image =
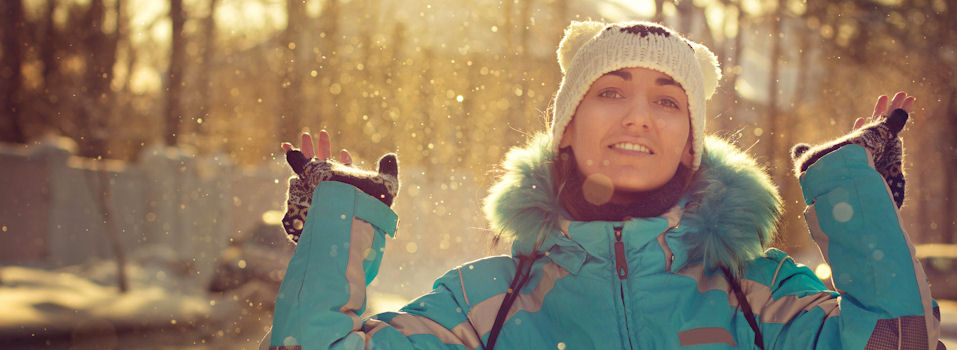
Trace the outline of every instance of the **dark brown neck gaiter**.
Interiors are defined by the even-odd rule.
[[[596,205],[587,201],[583,190],[584,176],[579,170],[573,152],[569,146],[560,150],[560,155],[557,161],[555,169],[560,176],[557,180],[560,204],[571,215],[573,220],[584,221],[622,221],[628,218],[641,217],[656,217],[661,215],[678,203],[691,179],[693,172],[683,164],[679,164],[675,174],[668,182],[656,189],[648,191],[627,192],[628,196],[636,199],[628,203],[608,203]]]

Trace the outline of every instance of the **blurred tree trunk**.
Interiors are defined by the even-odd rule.
[[[383,122],[380,104],[381,99],[374,94],[376,85],[380,87],[375,70],[380,70],[377,58],[381,57],[381,48],[372,40],[376,26],[360,26],[359,33],[359,48],[361,69],[357,73],[358,81],[354,83],[358,87],[356,99],[358,103],[358,113],[360,117],[364,115],[368,117],[368,121],[380,128]],[[363,6],[363,20],[367,23],[377,23],[380,0],[366,0]]]
[[[281,74],[280,113],[278,129],[278,136],[280,140],[296,140],[302,127],[302,83],[303,65],[302,52],[308,51],[301,39],[301,34],[306,18],[306,10],[307,0],[286,0],[287,25],[281,36],[280,49],[283,53],[282,70]]]
[[[50,94],[54,94],[52,85],[59,68],[59,60],[57,57],[57,47],[56,45],[59,34],[56,28],[54,15],[57,5],[57,0],[48,0],[46,10],[44,16],[44,22],[45,28],[42,42],[40,44],[40,59],[43,65],[42,71],[45,93]]]
[[[444,171],[434,171],[435,162],[435,158],[431,156],[431,151],[427,146],[434,136],[431,130],[435,130],[439,121],[434,111],[435,107],[434,98],[439,94],[434,83],[436,76],[434,68],[436,59],[434,50],[430,47],[426,47],[421,50],[422,54],[422,62],[424,69],[421,74],[418,95],[422,97],[420,106],[424,106],[419,113],[421,115],[420,120],[429,128],[417,128],[412,132],[418,135],[414,143],[417,151],[416,157],[419,157],[420,163],[426,170],[425,176],[431,181],[435,177],[446,174]]]
[[[957,69],[954,64],[955,59],[951,56],[950,63],[946,61],[942,54],[934,55],[937,59],[944,60],[943,64],[944,70],[939,72],[940,81],[945,84],[949,83],[949,93],[945,99],[947,105],[944,117],[948,125],[943,128],[948,133],[942,138],[948,142],[941,154],[945,155],[942,163],[945,167],[944,177],[944,194],[943,217],[945,221],[943,243],[957,243],[957,202],[957,198],[955,193],[957,185],[954,180],[957,176],[957,85],[954,81]],[[946,4],[946,10],[934,13],[936,20],[942,27],[936,34],[940,36],[936,43],[949,43],[952,49],[957,38],[957,29],[953,24],[953,19],[957,12],[957,0],[948,0]],[[939,45],[927,45],[941,50]]]
[[[40,39],[38,56],[42,64],[42,101],[46,103],[47,110],[37,113],[40,123],[51,128],[58,128],[61,133],[63,125],[53,117],[59,112],[61,103],[61,92],[64,85],[60,83],[61,77],[59,71],[60,61],[58,49],[64,39],[62,34],[57,29],[54,16],[58,1],[54,0],[47,0],[43,20],[44,28]]]
[[[727,119],[728,123],[735,116],[739,106],[740,96],[737,88],[737,84],[742,68],[741,57],[744,50],[742,36],[744,25],[746,19],[742,16],[740,7],[736,5],[737,9],[737,32],[734,39],[734,49],[731,58],[731,65],[729,82],[728,84],[730,92],[730,106],[731,116]]]
[[[200,68],[198,72],[199,78],[198,80],[201,87],[198,92],[199,94],[199,118],[201,118],[197,125],[197,132],[204,140],[209,131],[210,111],[212,108],[212,93],[214,86],[212,79],[212,72],[214,68],[212,63],[216,49],[216,37],[217,39],[215,12],[219,0],[209,0],[208,5],[208,12],[203,24],[203,32],[204,42],[201,59]]]
[[[796,132],[801,115],[805,109],[803,105],[806,93],[808,63],[807,56],[807,50],[809,46],[809,39],[806,31],[794,30],[787,30],[787,33],[781,36],[780,41],[786,37],[797,42],[788,43],[791,47],[782,59],[787,63],[794,59],[793,54],[797,56],[796,72],[797,80],[789,106],[779,113],[782,119],[782,125],[780,125],[780,135],[775,135],[783,152],[779,152],[781,168],[779,172],[779,183],[784,201],[784,214],[782,218],[781,232],[791,233],[802,232],[807,225],[800,215],[787,215],[791,213],[803,213],[804,207],[804,202],[800,200],[786,200],[790,198],[801,199],[803,195],[797,179],[790,175],[791,164],[790,149],[796,142]],[[790,25],[786,28],[794,29],[794,22],[788,21]]]
[[[166,146],[175,146],[179,135],[183,116],[181,96],[185,82],[183,75],[185,70],[185,39],[183,29],[186,20],[186,16],[182,0],[170,0],[170,10],[169,14],[172,24],[170,58],[168,70],[166,116],[164,140]]]
[[[665,0],[655,0],[655,13],[653,19],[653,21],[658,23],[662,23],[664,19],[663,8],[663,7]]]
[[[515,42],[516,25],[514,19],[514,7],[515,1],[511,0],[506,0],[502,2],[502,15],[503,19],[502,32],[505,44],[503,54],[499,59],[499,64],[503,66],[513,64],[518,56],[518,49]],[[517,120],[517,113],[521,110],[522,98],[522,93],[517,94],[516,91],[521,88],[521,84],[516,83],[516,74],[519,74],[525,70],[520,68],[518,69],[509,69],[505,70],[501,82],[507,97],[508,105],[505,111],[505,116],[503,125],[508,125],[513,120]],[[501,127],[495,131],[496,139],[504,140],[503,145],[513,144],[515,140],[510,133],[505,132],[508,127]],[[531,0],[517,0],[526,2]]]
[[[481,67],[486,63],[482,60],[476,60],[468,69],[466,76],[468,89],[468,93],[462,103],[463,113],[466,119],[470,121],[481,114],[477,107],[477,100],[476,95],[480,94],[482,84]],[[461,145],[457,147],[463,164],[467,167],[477,164],[482,164],[481,159],[476,152],[467,146],[476,145],[473,130],[469,130],[476,126],[472,123],[460,126],[459,130],[462,132]]]
[[[514,33],[513,14],[513,0],[502,0],[502,15],[503,20],[502,31],[504,38],[505,46],[503,51],[503,55],[499,58],[501,64],[506,65],[514,61],[515,54],[515,50],[513,37]],[[516,88],[514,84],[514,73],[520,70],[513,69],[509,69],[504,72],[501,86],[505,87],[506,95],[509,102],[505,112],[505,121],[506,123],[514,119],[513,115],[519,100],[513,92]]]
[[[86,94],[81,97],[81,105],[77,112],[82,126],[86,128],[84,134],[89,135],[90,156],[100,159],[108,157],[111,153],[109,131],[112,118],[114,98],[111,87],[113,76],[113,68],[116,63],[116,56],[121,30],[121,25],[124,1],[116,0],[114,9],[117,15],[116,23],[110,34],[104,29],[106,9],[103,0],[91,0],[86,18],[89,25],[82,36],[88,54],[85,81]],[[125,268],[126,258],[110,203],[112,197],[108,171],[104,160],[98,163],[99,186],[93,188],[98,198],[99,208],[102,215],[107,237],[111,244],[117,267],[117,282],[119,291],[124,294],[129,288]]]
[[[117,270],[117,286],[120,293],[126,293],[129,289],[129,285],[125,267],[126,262],[125,251],[122,245],[114,216],[114,211],[112,205],[112,194],[110,176],[105,159],[97,162],[98,166],[98,180],[99,184],[97,194],[97,201],[105,227],[107,231],[107,236],[114,254]]]
[[[694,12],[696,8],[692,1],[675,1],[675,5],[677,12],[677,16],[679,20],[679,32],[686,36],[691,35],[692,25],[695,20]]]
[[[944,166],[944,186],[942,215],[944,222],[942,223],[943,243],[957,243],[957,214],[957,198],[955,198],[955,181],[952,180],[957,178],[957,108],[954,107],[957,102],[957,87],[951,86],[950,91],[946,100],[947,106],[944,116],[946,123],[943,130],[947,130],[948,135],[944,135],[943,139],[948,140],[941,153],[944,158],[942,162]]]
[[[24,25],[24,17],[22,0],[5,0],[0,2],[0,16],[2,36],[2,61],[0,61],[0,78],[3,82],[0,86],[0,123],[0,141],[21,143],[25,143],[26,139],[20,115],[20,101],[22,96],[21,85],[22,76],[21,69],[23,54],[20,33]]]
[[[916,181],[908,181],[908,194],[918,192],[921,196],[910,201],[920,216],[918,238],[924,242],[957,243],[957,225],[954,221],[957,213],[957,200],[954,196],[954,178],[957,174],[957,103],[957,86],[954,82],[956,72],[953,55],[944,54],[948,48],[953,51],[953,44],[957,37],[957,28],[952,24],[957,4],[957,0],[949,0],[943,11],[930,11],[921,23],[903,28],[892,28],[894,36],[900,38],[901,52],[915,52],[917,71],[921,78],[912,80],[915,85],[920,80],[929,81],[927,85],[935,87],[937,97],[936,103],[918,98],[916,119],[911,119],[910,128],[916,129],[904,135],[905,148],[909,138],[920,147],[907,153],[922,156],[914,163],[919,170],[908,172],[907,177],[914,176]],[[908,4],[914,11],[922,11],[925,4]],[[923,110],[935,110],[933,114],[923,115]],[[914,93],[910,87],[904,91]],[[940,157],[927,157],[933,153]],[[918,191],[913,191],[915,186],[919,186]],[[921,121],[930,122],[922,126]],[[933,106],[933,109],[921,106]]]
[[[122,245],[117,224],[115,220],[112,205],[112,196],[111,183],[106,167],[106,162],[101,161],[99,175],[102,190],[99,194],[101,209],[110,242],[114,253],[117,266],[117,281],[119,292],[124,293],[129,290],[129,285],[125,267],[126,262],[125,251]],[[121,36],[127,35],[126,31],[123,0],[117,0],[115,4],[116,22],[113,36],[108,44],[110,56],[107,70],[111,72],[116,62],[116,54]],[[103,92],[111,96],[108,101],[107,115],[111,117],[114,110],[111,102],[116,100],[111,92]],[[108,74],[109,79],[103,79],[103,91],[111,91],[110,85],[114,75]],[[107,135],[107,128],[104,124],[104,131],[99,135]],[[103,140],[102,145],[108,148],[107,140]]]
[[[769,166],[769,172],[772,178],[775,183],[780,183],[779,171],[778,166],[780,160],[778,151],[779,145],[778,139],[781,134],[778,124],[778,104],[779,78],[782,34],[781,19],[783,12],[784,0],[777,0],[777,6],[773,14],[770,19],[771,29],[771,52],[769,56],[770,64],[770,70],[768,86],[768,103],[766,121],[767,131],[765,139],[766,155]]]
[[[399,91],[408,86],[411,81],[406,79],[408,75],[405,63],[404,43],[408,34],[404,23],[396,21],[392,26],[388,43],[388,61],[383,62],[379,69],[382,76],[382,101],[388,103],[382,118],[387,118],[387,127],[393,130],[383,140],[389,142],[386,149],[395,150],[400,143],[400,136],[401,130],[396,128],[398,120],[404,116],[402,110],[404,106],[403,100],[408,92]],[[389,9],[388,13],[395,9]]]
[[[316,57],[319,67],[318,73],[322,83],[319,93],[318,110],[319,110],[318,123],[333,129],[340,129],[335,123],[342,119],[334,117],[338,115],[339,97],[330,91],[330,87],[341,80],[341,75],[337,53],[339,42],[339,19],[340,13],[339,0],[326,0],[322,6],[322,12],[319,16],[320,30],[320,53]]]
[[[519,29],[520,33],[520,43],[518,49],[518,53],[517,62],[525,67],[520,68],[522,76],[520,82],[520,88],[522,92],[518,99],[519,106],[518,110],[521,111],[520,117],[513,120],[522,124],[519,130],[526,132],[530,132],[535,129],[532,122],[536,120],[535,116],[536,112],[533,98],[529,98],[530,85],[533,78],[532,73],[534,70],[534,58],[529,52],[530,50],[529,45],[531,20],[530,11],[532,0],[524,0],[520,3],[519,16],[521,25]],[[516,143],[521,143],[525,135],[519,134],[516,139]]]
[[[716,119],[719,129],[726,130],[732,130],[738,128],[737,124],[732,121],[736,115],[739,97],[736,87],[737,80],[740,75],[740,57],[743,50],[742,43],[742,35],[745,19],[738,3],[725,1],[724,4],[734,9],[734,22],[736,26],[736,32],[733,38],[723,45],[725,54],[719,55],[719,59],[723,59],[722,71],[724,83],[720,85],[726,88],[719,89],[718,93],[725,92],[723,112],[729,116]],[[725,21],[725,27],[721,30],[728,31],[727,26],[730,21]]]
[[[81,134],[89,140],[81,154],[90,157],[107,157],[110,153],[107,134],[111,123],[113,109],[114,95],[111,88],[118,44],[120,34],[118,25],[112,29],[112,33],[108,33],[104,27],[106,8],[103,0],[91,0],[86,16],[85,21],[88,25],[80,35],[86,54],[85,60],[86,66],[83,79],[83,85],[80,90],[84,94],[78,94],[80,106],[76,111]],[[116,8],[118,14],[122,9],[122,1],[116,1]]]

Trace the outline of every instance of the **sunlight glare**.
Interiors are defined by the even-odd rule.
[[[280,225],[283,217],[284,217],[284,212],[279,210],[269,210],[262,213],[262,222],[269,225]]]
[[[815,269],[815,273],[818,278],[822,280],[830,279],[831,275],[831,270],[828,264],[824,263],[820,263]]]

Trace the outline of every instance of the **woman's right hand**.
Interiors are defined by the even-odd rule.
[[[319,134],[318,139],[319,143],[317,152],[313,142],[312,136],[308,133],[303,133],[301,136],[300,151],[306,160],[315,157],[321,160],[327,160],[331,158],[331,142],[330,137],[327,131],[323,130]],[[352,165],[352,157],[346,149],[340,149],[339,161],[344,165]],[[290,142],[282,142],[281,147],[286,155],[291,151],[296,150]],[[302,169],[292,169],[298,174]]]
[[[389,153],[380,158],[377,172],[365,171],[352,167],[352,156],[344,149],[340,151],[340,162],[331,161],[331,145],[329,134],[324,130],[319,133],[318,151],[314,146],[312,136],[304,132],[301,138],[301,150],[295,149],[292,144],[283,142],[281,146],[285,153],[287,161],[297,176],[290,178],[287,211],[282,222],[286,233],[291,241],[297,242],[302,232],[312,199],[313,191],[322,181],[337,181],[352,185],[385,204],[391,206],[398,191],[397,159],[395,154]]]

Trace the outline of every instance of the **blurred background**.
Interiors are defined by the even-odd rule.
[[[787,154],[795,142],[822,142],[847,133],[856,117],[870,116],[877,96],[903,90],[919,98],[904,135],[907,197],[901,216],[944,309],[945,337],[956,338],[957,248],[957,183],[957,0],[858,0],[841,2],[785,0],[452,0],[0,0],[0,307],[0,344],[5,348],[52,348],[225,349],[256,348],[271,319],[272,304],[292,249],[279,228],[289,175],[278,143],[297,140],[299,132],[331,131],[334,148],[348,148],[360,165],[370,169],[381,153],[398,152],[403,189],[395,207],[400,216],[397,238],[389,242],[379,277],[370,287],[369,312],[394,309],[431,288],[431,281],[448,269],[480,257],[508,252],[508,243],[493,247],[480,206],[504,153],[547,125],[546,110],[561,78],[554,52],[569,20],[651,20],[661,22],[710,47],[719,57],[725,75],[709,106],[708,132],[727,138],[765,164],[787,202],[778,246],[827,279],[830,275],[804,225],[802,197]]]

